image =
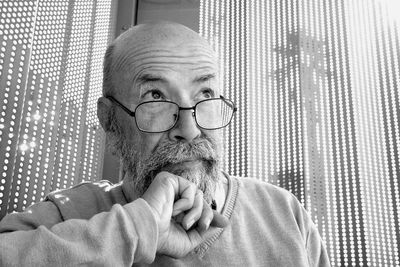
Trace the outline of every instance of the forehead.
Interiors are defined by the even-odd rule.
[[[152,40],[127,40],[120,43],[117,48],[114,59],[114,63],[117,77],[117,79],[121,79],[131,85],[141,76],[145,73],[167,73],[172,72],[193,78],[193,77],[210,73],[218,73],[218,59],[215,53],[207,43],[199,38],[185,41],[177,39],[173,40],[163,39],[162,41]]]
[[[124,59],[122,59],[124,65],[123,68],[125,69],[134,75],[134,76],[145,70],[161,70],[166,69],[186,71],[191,71],[211,69],[215,71],[218,65],[216,56],[214,54],[210,49],[200,44],[182,44],[175,46],[169,46],[161,44],[144,44],[144,45],[128,48],[126,50],[123,54]]]

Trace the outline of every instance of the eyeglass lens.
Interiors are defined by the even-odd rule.
[[[173,127],[177,120],[179,111],[179,107],[176,103],[159,101],[160,102],[149,102],[141,104],[138,106],[135,112],[136,121],[139,128],[144,131],[151,132],[163,132]],[[233,105],[228,105],[225,101],[227,100],[217,99],[212,99],[200,102],[196,106],[195,114],[197,123],[201,128],[208,129],[216,129],[224,127],[230,122],[233,114]]]

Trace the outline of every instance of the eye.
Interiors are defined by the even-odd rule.
[[[161,99],[161,92],[155,90],[154,89],[151,93],[152,98],[157,99]]]
[[[202,95],[202,97],[206,98],[206,99],[215,97],[215,94],[213,90],[209,88],[206,88],[201,91]]]
[[[164,99],[164,95],[163,94],[160,90],[156,89],[153,89],[149,90],[144,94],[142,98],[149,98],[151,100],[159,100]]]

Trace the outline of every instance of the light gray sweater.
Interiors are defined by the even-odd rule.
[[[184,258],[176,259],[156,254],[157,238],[158,229],[154,218],[147,203],[142,199],[127,203],[120,184],[112,185],[106,181],[94,183],[83,183],[70,189],[52,193],[43,201],[32,206],[23,212],[7,215],[0,223],[0,266],[149,266],[275,266],[329,266],[328,256],[317,230],[306,211],[292,194],[285,190],[255,179],[228,177],[228,192],[226,202],[221,213],[231,220],[228,228],[216,230],[215,234]]]

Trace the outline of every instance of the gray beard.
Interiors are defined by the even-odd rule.
[[[167,171],[182,177],[195,184],[203,192],[205,201],[211,204],[215,191],[216,185],[219,180],[218,169],[219,161],[212,141],[208,138],[199,138],[191,143],[166,141],[159,144],[150,156],[145,158],[141,153],[131,152],[135,150],[130,150],[130,155],[123,155],[122,159],[124,164],[125,170],[136,193],[140,197],[145,192],[152,182],[157,174],[162,171]],[[194,166],[196,167],[188,168],[181,163],[190,159],[196,159],[201,163]]]
[[[113,109],[109,114],[110,130],[108,133],[109,141],[108,146],[114,153],[122,159],[124,167],[125,174],[124,183],[127,182],[135,194],[132,198],[137,198],[142,196],[159,172],[164,170],[180,176],[194,183],[204,194],[204,198],[207,203],[211,203],[215,192],[216,185],[219,180],[220,144],[216,139],[203,135],[189,143],[176,141],[165,141],[160,143],[156,146],[151,154],[147,157],[125,138],[124,130],[119,124],[115,116],[115,110]],[[201,163],[190,169],[181,164],[190,159],[196,159]]]

